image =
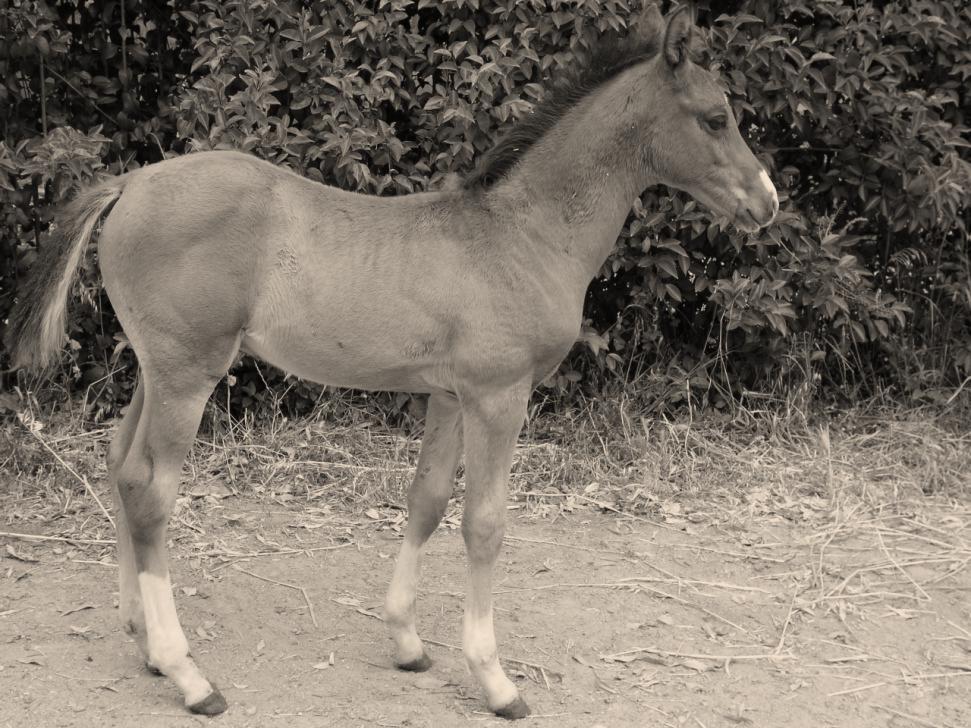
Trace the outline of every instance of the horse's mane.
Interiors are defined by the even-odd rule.
[[[635,34],[621,37],[613,32],[601,37],[591,50],[586,61],[580,60],[564,72],[563,78],[554,82],[536,107],[517,122],[483,157],[461,184],[465,190],[491,187],[504,177],[524,155],[528,149],[552,129],[565,114],[591,92],[623,71],[656,55],[659,49],[656,41],[646,41]]]

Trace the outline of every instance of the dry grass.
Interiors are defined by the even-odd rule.
[[[959,499],[971,496],[971,431],[959,421],[919,410],[853,410],[815,422],[770,411],[741,411],[733,418],[718,415],[696,418],[686,416],[675,420],[640,416],[630,401],[623,398],[605,403],[589,403],[579,414],[557,415],[532,421],[513,475],[514,490],[554,489],[564,492],[594,493],[626,513],[663,513],[666,501],[702,503],[732,511],[742,504],[756,511],[782,508],[796,520],[817,510],[832,510],[853,502],[873,507],[931,495]]]
[[[971,433],[960,421],[922,410],[853,410],[816,422],[773,411],[743,410],[733,418],[720,415],[671,419],[644,415],[632,400],[624,396],[548,413],[532,412],[520,442],[510,484],[512,498],[539,517],[566,508],[596,507],[635,517],[677,522],[684,519],[732,524],[771,514],[791,521],[832,522],[851,512],[889,509],[902,512],[931,497],[936,502],[965,501],[971,493]],[[294,421],[278,416],[268,423],[230,419],[214,405],[186,466],[185,494],[199,500],[243,493],[285,504],[326,502],[350,514],[382,506],[401,507],[420,448],[420,425],[412,432],[387,427],[374,412],[346,403],[317,416]],[[6,526],[19,520],[76,523],[86,535],[86,527],[106,521],[94,497],[106,498],[104,453],[114,428],[105,424],[88,429],[68,412],[41,421],[24,411],[1,422],[0,469],[8,486],[3,497]]]

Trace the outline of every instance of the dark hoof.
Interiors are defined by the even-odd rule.
[[[530,714],[530,710],[528,706],[521,697],[517,697],[513,702],[508,705],[494,711],[497,716],[507,719],[512,720],[524,718]]]
[[[403,664],[397,664],[397,668],[404,671],[413,672],[423,672],[428,670],[432,665],[432,661],[424,651],[419,658]]]
[[[204,699],[194,704],[187,706],[189,711],[196,714],[211,716],[221,714],[227,709],[228,705],[225,699],[219,690],[213,685],[213,691]]]
[[[154,676],[162,676],[163,674],[161,670],[154,665],[146,661],[145,667],[148,672]]]

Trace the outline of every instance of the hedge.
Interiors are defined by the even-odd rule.
[[[878,390],[939,402],[971,375],[971,264],[969,258],[971,7],[947,1],[874,2],[770,0],[699,2],[694,5],[705,42],[698,59],[721,69],[743,133],[779,187],[783,209],[776,224],[754,237],[721,227],[689,197],[663,188],[648,189],[636,205],[612,254],[589,289],[582,340],[546,387],[559,394],[599,391],[612,382],[639,382],[658,403],[728,407],[754,392],[775,392],[810,400],[864,397]],[[622,31],[641,4],[630,0],[467,0],[108,2],[13,0],[0,9],[0,201],[0,320],[7,314],[48,227],[54,207],[84,181],[197,150],[231,148],[249,151],[321,182],[371,194],[398,195],[434,188],[450,173],[468,173],[477,158],[538,101],[560,71],[577,62],[600,32]],[[72,311],[68,352],[54,381],[84,393],[99,414],[126,402],[136,369],[91,260],[82,279],[81,302]],[[245,363],[234,372],[233,399],[238,406],[265,404],[285,387],[287,407],[304,410],[320,399],[322,389]]]

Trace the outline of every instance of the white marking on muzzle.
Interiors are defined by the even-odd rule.
[[[778,198],[777,191],[769,176],[763,168],[759,173],[759,178],[766,190],[772,197],[775,207],[778,207]]]

